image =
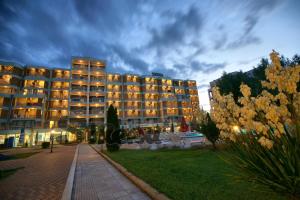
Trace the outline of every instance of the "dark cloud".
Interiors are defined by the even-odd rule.
[[[121,45],[111,45],[112,54],[113,53],[114,53],[126,64],[132,68],[130,69],[136,73],[142,73],[140,74],[148,73],[149,71],[148,66],[149,68],[149,64],[144,61],[145,60],[140,59],[133,54],[132,54],[125,48]]]
[[[158,56],[160,57],[167,51],[181,48],[183,46],[193,46],[200,47],[198,42],[197,44],[193,38],[191,42],[186,41],[195,35],[198,40],[203,26],[203,18],[196,7],[193,4],[186,13],[168,11],[163,13],[163,16],[167,18],[171,22],[166,25],[159,30],[155,29],[150,30],[151,35],[151,39],[147,46],[149,48],[154,48],[156,51]]]
[[[226,67],[226,63],[208,63],[204,62],[192,61],[190,65],[192,70],[192,71],[196,71],[201,72],[207,74],[213,73],[214,72],[220,69],[222,69]]]

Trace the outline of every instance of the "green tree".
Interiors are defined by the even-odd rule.
[[[120,127],[117,113],[117,109],[110,105],[107,112],[107,116],[106,135],[106,146],[108,151],[115,151],[119,150],[120,144],[121,143],[120,138]]]
[[[89,130],[90,134],[88,135],[90,135],[89,138],[89,143],[94,144],[96,141],[96,125],[95,124],[91,124]]]
[[[214,149],[216,149],[216,145],[215,144],[218,139],[219,139],[220,133],[220,132],[215,123],[211,118],[209,114],[210,113],[207,113],[206,120],[204,120],[202,124],[200,126],[200,132],[204,134],[208,140],[212,143]]]

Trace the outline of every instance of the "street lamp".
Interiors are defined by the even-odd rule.
[[[51,142],[51,154],[53,151],[53,149],[52,151],[53,147],[54,133],[54,130],[51,130],[50,140]]]
[[[103,135],[100,136],[101,144],[101,152],[103,152],[103,146],[104,142],[103,139],[104,139]]]

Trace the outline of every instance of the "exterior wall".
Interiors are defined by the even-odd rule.
[[[104,125],[106,121],[105,114],[108,106],[112,104],[117,108],[121,125],[125,128],[144,126],[169,125],[172,121],[175,125],[180,122],[183,116],[188,122],[199,109],[199,102],[196,81],[188,80],[171,79],[160,74],[155,74],[147,76],[141,76],[134,74],[128,74],[106,73],[105,61],[90,58],[74,57],[72,60],[70,69],[49,68],[37,66],[21,66],[15,63],[0,62],[0,119],[1,129],[40,128],[63,128],[69,125],[80,126],[87,126],[91,124]]]

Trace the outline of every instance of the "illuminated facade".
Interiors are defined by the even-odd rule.
[[[105,114],[108,106],[112,104],[118,109],[118,115],[122,126],[126,128],[141,126],[145,126],[168,125],[172,122],[179,122],[183,116],[189,122],[195,113],[199,108],[199,101],[196,81],[190,80],[182,80],[169,78],[157,73],[146,76],[141,76],[133,74],[119,74],[106,72],[106,66],[104,61],[95,59],[78,57],[73,57],[71,63],[71,68],[67,69],[61,68],[50,68],[38,66],[22,66],[18,64],[5,62],[0,62],[0,117],[1,129],[38,128],[62,128],[72,125],[84,127],[93,124],[99,125],[106,123]]]

